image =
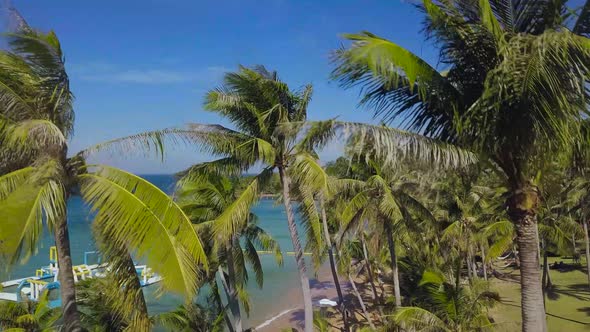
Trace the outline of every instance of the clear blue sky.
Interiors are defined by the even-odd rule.
[[[216,123],[228,124],[213,114],[203,111],[201,106],[205,92],[218,85],[224,72],[236,69],[238,64],[248,65],[261,64],[278,71],[281,78],[295,88],[307,83],[314,84],[314,97],[309,109],[310,119],[324,119],[338,116],[342,120],[372,122],[372,113],[357,108],[358,92],[341,89],[327,79],[332,68],[328,55],[342,43],[341,34],[366,30],[388,38],[431,60],[436,58],[431,43],[425,41],[420,30],[421,16],[411,3],[392,0],[377,1],[241,0],[195,1],[184,0],[100,1],[61,0],[57,1],[13,0],[14,4],[31,26],[44,30],[54,29],[62,42],[75,97],[76,125],[70,148],[73,152],[100,141],[148,130],[181,125],[187,122]],[[165,164],[149,159],[100,156],[98,161],[107,162],[137,173],[171,173],[210,157],[191,151],[171,151]],[[334,158],[338,152],[336,148],[323,152],[326,159]]]

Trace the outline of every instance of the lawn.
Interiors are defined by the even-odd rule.
[[[590,289],[585,271],[585,260],[581,260],[581,268],[567,272],[560,272],[556,270],[550,270],[554,288],[546,294],[546,307],[548,326],[548,331],[590,331]],[[497,331],[520,331],[520,291],[518,270],[505,269],[501,272],[509,273],[511,281],[507,280],[493,279],[492,285],[502,298],[503,303],[494,308],[491,314],[498,326]],[[562,261],[569,264],[572,260],[560,257],[549,259],[550,263],[557,261]]]

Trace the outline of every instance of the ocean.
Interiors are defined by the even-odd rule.
[[[260,255],[264,273],[264,285],[261,290],[257,287],[253,273],[251,275],[247,289],[250,295],[251,305],[250,317],[245,318],[245,326],[254,327],[272,317],[279,312],[295,305],[295,303],[290,304],[282,299],[279,304],[278,297],[286,291],[300,286],[294,257],[285,255],[282,266],[278,266],[273,255]],[[88,208],[80,197],[74,196],[68,201],[68,217],[73,265],[83,264],[84,252],[95,250],[91,230],[92,216]],[[259,219],[259,226],[272,236],[280,245],[283,252],[293,250],[289,234],[283,204],[278,205],[274,199],[263,199],[252,209]],[[54,243],[53,237],[45,231],[37,253],[31,257],[24,263],[12,267],[9,273],[0,272],[0,281],[21,278],[34,275],[37,268],[48,265],[49,257],[49,249]],[[151,315],[175,309],[183,301],[181,296],[169,293],[156,297],[157,285],[144,288],[149,311]],[[174,177],[170,175],[141,175],[146,179],[170,194],[174,188]],[[300,237],[304,235],[300,230]]]

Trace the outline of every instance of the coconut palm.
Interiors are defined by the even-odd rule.
[[[573,198],[575,204],[571,211],[574,216],[578,219],[582,227],[582,231],[584,236],[586,262],[588,271],[588,283],[590,287],[590,241],[588,233],[588,227],[590,212],[588,209],[590,200],[590,183],[585,177],[581,176],[574,180]]]
[[[498,293],[489,291],[487,284],[483,281],[475,282],[468,286],[464,286],[457,282],[453,282],[443,273],[431,271],[425,271],[420,282],[420,286],[425,289],[428,295],[425,303],[420,307],[404,307],[395,312],[393,319],[394,324],[401,327],[406,331],[439,331],[443,332],[458,331],[493,331],[493,325],[488,316],[487,310],[500,300]]]
[[[383,167],[381,161],[368,159],[366,167],[370,170],[369,176],[362,185],[357,185],[358,188],[342,213],[342,229],[346,230],[354,224],[362,223],[366,221],[381,231],[376,234],[384,234],[390,254],[396,308],[401,306],[401,293],[400,289],[397,247],[396,240],[401,238],[417,228],[418,221],[414,217],[424,220],[434,219],[430,211],[410,194],[410,190],[415,184],[411,179],[411,174],[402,174],[399,168],[395,170],[388,166]]]
[[[189,220],[175,203],[164,192],[145,180],[119,169],[98,165],[85,165],[84,158],[93,151],[108,148],[109,144],[97,146],[68,158],[67,139],[71,136],[74,122],[73,100],[60,43],[54,32],[44,33],[33,30],[22,21],[19,32],[8,35],[10,49],[0,52],[0,98],[1,102],[0,113],[4,122],[9,124],[9,137],[27,147],[28,154],[24,155],[25,160],[16,164],[19,168],[12,163],[5,163],[5,173],[0,174],[0,219],[4,220],[0,237],[0,256],[10,265],[34,253],[45,223],[54,235],[58,254],[59,277],[65,330],[78,332],[81,328],[76,302],[67,221],[67,200],[71,195],[81,194],[94,211],[98,240],[112,247],[125,250],[126,256],[131,250],[144,259],[164,277],[163,287],[183,294],[190,298],[195,294],[198,279],[197,266],[206,264],[206,258],[199,239]],[[160,152],[165,137],[180,137],[167,131],[142,134],[116,141],[122,147],[150,147]],[[4,139],[1,150],[11,152],[10,146]]]
[[[339,157],[336,161],[328,162],[325,167],[325,173],[340,180],[345,179],[350,179],[360,181],[367,179],[370,175],[370,171],[363,162],[354,158]],[[361,261],[364,261],[364,269],[367,273],[367,278],[371,287],[373,300],[375,305],[378,303],[383,306],[383,298],[379,295],[375,286],[374,267],[376,266],[375,262],[376,256],[369,253],[364,225],[359,223],[358,227],[355,231],[353,238],[360,240],[363,254]],[[354,189],[349,192],[340,191],[338,195],[334,195],[328,202],[328,213],[333,216],[332,219],[340,221],[342,212],[344,211],[349,201],[355,194]],[[379,237],[373,237],[369,236],[368,238],[374,240],[370,242],[375,244],[374,248],[380,248]],[[343,236],[345,232],[344,228],[339,235]],[[340,228],[339,222],[335,227]]]
[[[208,238],[209,263],[218,265],[218,273],[228,300],[229,308],[233,317],[231,329],[237,332],[243,331],[240,304],[241,300],[243,310],[249,315],[250,305],[245,287],[248,281],[249,277],[246,267],[250,266],[254,273],[257,286],[263,288],[263,272],[258,250],[274,253],[278,264],[282,265],[282,256],[279,245],[273,238],[257,225],[257,216],[251,211],[241,223],[235,223],[236,228],[231,230],[235,233],[230,236],[218,233],[217,220],[234,202],[240,196],[240,177],[229,178],[203,173],[198,177],[196,173],[202,165],[197,164],[191,168],[190,175],[180,179],[176,194],[178,203],[196,226],[202,238]]]
[[[43,292],[38,302],[29,301],[21,303],[5,302],[0,302],[0,327],[3,331],[36,332],[47,332],[58,331],[59,327],[57,323],[61,316],[61,311],[50,307],[49,295],[48,292]]]
[[[431,196],[435,205],[433,214],[437,217],[438,221],[446,225],[443,231],[440,240],[451,247],[457,250],[460,259],[466,262],[469,277],[477,277],[477,266],[475,262],[475,255],[479,252],[482,258],[484,270],[484,277],[487,278],[486,263],[486,250],[489,245],[488,237],[489,233],[485,231],[487,226],[501,215],[501,208],[495,204],[496,191],[482,184],[478,183],[477,178],[481,173],[478,169],[459,171],[460,176],[447,175],[445,180],[435,182],[431,187],[432,192]]]
[[[362,261],[363,254],[361,246],[363,245],[351,238],[340,241],[338,248],[338,254],[339,258],[337,267],[339,274],[347,276],[355,296],[359,303],[363,314],[371,328],[375,329],[375,325],[371,316],[367,311],[367,307],[358,289],[354,280],[354,276],[358,275],[363,266]]]
[[[337,266],[334,254],[335,243],[332,239],[328,222],[327,204],[336,197],[341,198],[346,192],[358,186],[362,186],[362,182],[356,180],[330,177],[319,163],[317,157],[305,152],[300,152],[295,157],[291,171],[292,176],[296,185],[300,203],[302,218],[312,219],[306,224],[313,225],[318,225],[317,219],[321,219],[323,238],[322,244],[327,248],[329,261],[333,280],[336,288],[339,301],[339,305],[345,330],[348,331],[348,326],[346,316],[346,308],[343,295],[341,288],[336,266]],[[316,252],[317,248],[312,248],[312,252]],[[310,241],[311,245],[317,242]],[[314,230],[311,229],[313,237]]]
[[[546,331],[538,257],[536,223],[539,194],[533,177],[546,161],[545,156],[567,151],[580,136],[580,122],[588,107],[588,67],[590,51],[587,37],[590,8],[587,3],[572,17],[565,1],[558,4],[547,1],[455,1],[451,2],[424,0],[420,7],[424,13],[426,34],[440,47],[440,61],[446,68],[441,72],[413,53],[390,41],[370,33],[346,35],[353,45],[336,53],[334,77],[346,87],[361,85],[364,96],[361,103],[370,107],[388,122],[401,119],[404,126],[416,132],[470,149],[499,167],[510,192],[507,202],[508,213],[517,227],[517,241],[520,253],[523,331]]]
[[[294,250],[304,302],[305,320],[305,332],[311,332],[313,328],[313,319],[312,302],[306,266],[303,255],[303,249],[295,221],[295,216],[291,200],[292,181],[287,171],[291,164],[298,133],[289,133],[277,130],[280,125],[284,123],[305,121],[307,114],[307,107],[311,99],[312,87],[308,85],[298,92],[291,91],[286,84],[279,79],[277,74],[260,66],[252,68],[240,67],[237,72],[225,74],[223,86],[206,93],[205,109],[217,113],[230,120],[237,130],[216,126],[212,133],[211,126],[193,125],[192,130],[202,133],[202,146],[220,159],[203,164],[200,168],[208,168],[210,172],[222,176],[238,176],[255,164],[261,165],[262,171],[256,176],[251,181],[235,200],[215,219],[214,228],[215,236],[227,241],[240,227],[249,214],[251,206],[259,199],[262,186],[267,182],[274,170],[278,170],[282,186],[282,199],[287,217],[287,222]]]
[[[545,171],[540,182],[540,190],[542,197],[539,210],[539,237],[541,248],[543,272],[542,275],[542,283],[544,291],[552,286],[547,258],[549,252],[558,253],[571,253],[572,243],[575,247],[575,239],[582,233],[582,229],[579,224],[573,219],[574,214],[572,213],[579,198],[580,193],[577,186],[576,181],[570,181],[559,165],[553,164],[550,168]],[[575,248],[572,257],[576,255]]]
[[[208,307],[204,307],[196,303],[191,303],[180,306],[175,310],[157,315],[156,321],[168,331],[197,332],[219,332],[223,331],[220,317],[223,317],[216,310]]]
[[[77,297],[77,303],[80,314],[83,327],[89,331],[124,331],[131,326],[129,317],[121,312],[121,308],[118,304],[120,288],[112,275],[108,275],[104,278],[96,278],[84,280],[76,285]]]

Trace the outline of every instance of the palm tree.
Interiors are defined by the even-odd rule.
[[[342,316],[345,331],[349,331],[346,315],[346,308],[337,271],[337,266],[334,254],[335,244],[332,239],[328,222],[327,204],[338,195],[340,199],[345,192],[362,185],[362,181],[330,177],[319,163],[317,157],[305,152],[301,152],[296,155],[291,171],[291,173],[297,188],[301,210],[301,214],[303,218],[312,219],[308,224],[313,225],[319,224],[316,219],[321,219],[323,239],[326,243],[322,243],[327,249],[332,276],[339,300],[339,306]],[[318,248],[312,248],[313,252],[316,252]],[[311,237],[316,231],[312,229]],[[316,242],[310,241],[311,245]]]
[[[353,275],[358,275],[359,267],[355,266],[363,259],[359,259],[362,255],[362,250],[360,247],[358,242],[351,239],[345,239],[347,240],[340,241],[338,250],[339,258],[337,267],[340,274],[347,276],[355,296],[359,302],[363,314],[371,328],[375,329],[375,325],[371,316],[368,311],[364,301],[358,289],[354,280]],[[356,260],[357,264],[354,263]]]
[[[208,307],[204,307],[196,303],[191,303],[180,306],[174,311],[162,313],[156,316],[156,321],[168,331],[177,332],[219,332],[223,331],[221,325],[221,316],[215,309]]]
[[[426,302],[420,307],[403,307],[396,312],[393,317],[393,323],[407,331],[439,331],[443,332],[460,331],[493,331],[493,324],[488,317],[487,310],[500,300],[498,293],[489,291],[486,283],[482,281],[476,282],[464,287],[460,283],[452,282],[443,273],[431,271],[425,271],[419,286],[426,289],[427,297]]]
[[[182,293],[191,299],[196,290],[198,277],[197,266],[206,266],[206,258],[199,239],[189,220],[180,209],[165,193],[143,179],[121,170],[106,166],[84,164],[84,157],[93,151],[104,149],[115,144],[125,147],[138,147],[151,148],[159,152],[166,137],[180,137],[177,130],[147,133],[99,145],[68,158],[67,139],[71,136],[74,122],[73,100],[60,43],[54,32],[42,33],[32,29],[21,19],[20,31],[7,37],[11,49],[0,52],[0,101],[0,114],[9,129],[6,133],[10,139],[27,147],[26,160],[16,164],[6,163],[0,178],[0,219],[10,221],[3,224],[0,239],[0,257],[12,264],[34,252],[45,223],[54,235],[58,254],[59,277],[65,330],[81,331],[80,317],[77,309],[67,222],[67,201],[70,196],[80,193],[95,212],[95,227],[99,241],[127,254],[132,251],[145,258],[154,269],[164,277],[164,288]],[[1,151],[10,153],[12,145],[3,140]]]
[[[291,91],[286,84],[279,79],[276,72],[271,72],[261,66],[251,68],[240,67],[237,72],[225,74],[223,86],[207,93],[204,109],[218,113],[230,120],[238,131],[219,126],[192,125],[193,132],[201,132],[203,148],[221,158],[201,165],[215,174],[222,176],[237,176],[255,165],[262,165],[262,170],[215,221],[216,233],[228,240],[250,213],[250,207],[259,199],[262,186],[267,182],[274,170],[278,170],[282,188],[282,199],[286,213],[288,226],[297,265],[303,297],[305,317],[305,332],[311,332],[313,328],[313,315],[311,294],[301,242],[296,225],[294,212],[291,200],[292,181],[287,170],[291,165],[298,136],[298,132],[277,130],[281,124],[305,121],[307,114],[307,109],[312,93],[312,86],[308,85],[298,92]],[[307,241],[319,240],[319,233],[316,238]]]
[[[466,261],[468,276],[478,277],[477,266],[475,262],[475,256],[478,251],[481,255],[484,271],[484,279],[487,278],[486,261],[485,251],[488,246],[488,234],[485,230],[489,223],[498,217],[501,213],[494,203],[496,196],[496,192],[487,186],[478,183],[477,178],[480,174],[480,170],[474,169],[462,172],[457,176],[448,174],[444,180],[435,182],[431,187],[435,207],[433,213],[440,222],[444,222],[446,226],[440,239],[458,252],[460,260]]]
[[[586,262],[588,271],[588,284],[590,288],[590,240],[588,230],[589,217],[590,215],[588,208],[590,200],[590,183],[584,177],[580,177],[574,180],[574,184],[575,182],[574,196],[576,200],[576,204],[572,210],[573,214],[579,219],[582,229],[584,235],[585,249]]]
[[[425,19],[425,31],[440,47],[440,61],[446,68],[441,72],[413,53],[390,41],[370,33],[346,35],[353,45],[336,53],[334,76],[345,87],[362,85],[364,96],[361,103],[372,108],[389,123],[401,117],[403,125],[418,133],[472,150],[499,168],[510,191],[507,201],[508,213],[517,227],[517,241],[520,255],[523,331],[545,331],[546,327],[539,267],[536,221],[539,195],[534,179],[537,172],[547,160],[546,156],[569,150],[580,136],[580,122],[588,107],[588,68],[590,49],[588,42],[590,7],[587,3],[572,18],[565,2],[491,1],[456,1],[452,2],[425,0],[421,6]]]
[[[118,292],[122,292],[113,275],[108,275],[104,278],[96,278],[84,280],[76,285],[77,297],[77,303],[81,318],[82,326],[89,331],[124,331],[130,327],[131,323],[131,317],[122,312],[121,308],[118,304],[119,300]]]
[[[50,332],[59,330],[57,323],[61,316],[60,310],[51,308],[49,298],[48,292],[43,292],[38,302],[27,301],[23,303],[5,302],[0,302],[0,327],[4,331],[41,332]]]
[[[416,228],[417,223],[414,217],[418,217],[424,220],[433,219],[432,215],[428,209],[417,200],[409,194],[409,189],[415,185],[408,176],[400,174],[399,170],[394,170],[390,167],[382,165],[380,161],[368,159],[366,167],[370,170],[370,175],[358,189],[342,213],[342,230],[351,227],[351,222],[359,223],[367,221],[382,231],[377,234],[383,234],[387,242],[390,254],[396,308],[401,307],[401,297],[396,238],[401,238],[403,234],[407,234]]]
[[[552,286],[547,258],[549,252],[560,253],[565,253],[570,252],[571,245],[575,243],[576,236],[581,234],[582,230],[580,226],[573,218],[572,212],[579,196],[578,188],[575,181],[571,182],[558,164],[554,164],[548,170],[544,172],[543,177],[540,182],[540,191],[542,195],[542,199],[539,210],[539,224],[538,229],[543,263],[542,284],[544,291]],[[572,257],[577,253],[574,250]]]
[[[208,247],[210,264],[217,264],[220,279],[228,299],[229,308],[233,317],[233,324],[229,328],[237,332],[243,332],[240,304],[240,300],[245,312],[249,315],[250,305],[245,288],[249,278],[246,266],[250,265],[255,275],[257,285],[262,289],[263,283],[263,272],[258,250],[267,251],[274,253],[278,264],[282,265],[282,256],[279,245],[273,238],[257,225],[257,216],[250,212],[241,223],[235,223],[236,228],[232,229],[233,234],[223,234],[227,229],[218,227],[217,220],[234,202],[240,196],[240,177],[229,178],[208,174],[202,168],[203,164],[197,164],[191,168],[186,177],[180,179],[176,194],[178,203],[196,226],[202,237],[209,239]],[[197,176],[198,169],[202,171],[201,175]]]
[[[325,173],[342,181],[342,179],[357,180],[362,186],[362,181],[367,179],[370,175],[370,169],[362,162],[353,158],[339,157],[337,160],[327,163],[325,167]],[[364,261],[364,267],[367,274],[368,281],[371,286],[373,299],[375,306],[380,301],[379,305],[383,305],[383,298],[378,293],[375,285],[374,268],[374,257],[370,257],[366,239],[364,225],[359,224],[355,237],[360,240],[363,254],[361,261]],[[349,192],[341,191],[328,201],[329,212],[334,215],[333,220],[342,220],[341,215],[350,200],[355,194],[354,189]],[[340,236],[344,235],[345,231],[350,231],[342,229]],[[379,241],[372,241],[373,243],[377,242],[377,247],[379,247]],[[373,237],[373,239],[379,240],[378,237]],[[339,228],[341,225],[337,225]],[[382,312],[381,306],[380,311]]]

